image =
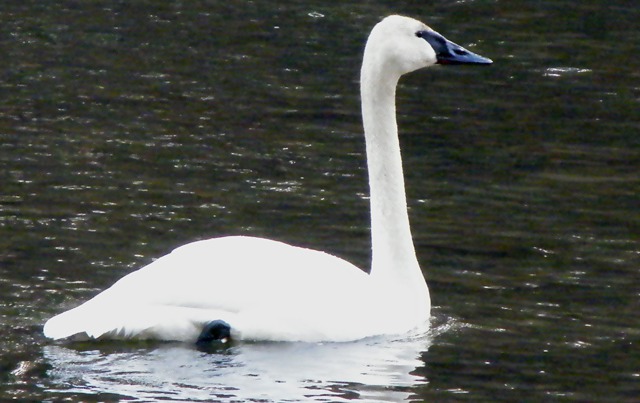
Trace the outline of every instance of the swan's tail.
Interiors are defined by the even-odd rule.
[[[152,305],[131,307],[95,304],[85,303],[85,304],[60,314],[48,320],[44,326],[44,336],[55,340],[66,339],[78,340],[97,339],[150,339],[195,342],[200,334],[205,324],[217,319],[224,319],[220,312],[194,308],[162,305]]]
[[[45,336],[52,339],[57,340],[70,338],[75,340],[92,339],[98,339],[109,333],[126,335],[124,323],[118,324],[113,320],[113,315],[106,312],[101,312],[95,308],[89,309],[85,304],[57,315],[50,319],[45,323],[43,331]]]

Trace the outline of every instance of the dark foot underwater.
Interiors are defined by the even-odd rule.
[[[231,328],[229,324],[224,321],[220,320],[215,320],[207,323],[204,327],[196,342],[197,345],[202,347],[211,345],[213,343],[225,343],[231,339],[231,334],[230,332]]]

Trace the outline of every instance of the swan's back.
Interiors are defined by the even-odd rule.
[[[360,329],[348,330],[348,318],[366,311],[365,306],[352,298],[355,291],[364,298],[369,288],[374,292],[368,275],[351,264],[327,253],[288,245],[280,242],[255,237],[224,237],[195,242],[182,246],[150,264],[122,278],[111,287],[79,307],[52,318],[45,326],[45,336],[57,339],[78,335],[93,338],[155,338],[194,341],[204,324],[214,319],[222,319],[231,324],[236,337],[241,338],[281,340],[284,334],[299,340],[348,339],[359,338],[352,333],[360,333]],[[333,334],[320,329],[333,329]]]

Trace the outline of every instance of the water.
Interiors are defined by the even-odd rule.
[[[4,61],[0,81],[0,315],[3,327],[0,337],[0,399],[114,401],[119,399],[197,401],[287,400],[438,401],[636,401],[640,393],[640,318],[638,314],[640,246],[640,148],[638,32],[639,10],[628,2],[490,1],[375,4],[310,2],[129,2],[47,3],[28,1],[2,3],[0,46]],[[43,339],[40,328],[47,318],[86,299],[130,271],[188,241],[232,233],[265,236],[332,252],[366,268],[369,260],[367,193],[357,87],[360,54],[368,31],[380,17],[395,12],[418,17],[458,43],[495,60],[491,68],[435,68],[405,77],[399,90],[398,107],[411,218],[417,252],[432,292],[435,323],[426,337],[327,345],[245,343],[209,353],[172,343],[75,345],[53,344]]]
[[[50,377],[69,394],[86,397],[91,393],[133,397],[143,400],[173,400],[208,401],[218,399],[222,401],[257,400],[285,401],[290,400],[346,401],[354,397],[366,401],[399,401],[411,397],[414,386],[426,383],[423,377],[410,374],[421,364],[416,354],[428,341],[423,338],[400,340],[374,339],[352,343],[311,344],[307,343],[247,343],[220,351],[200,352],[189,346],[168,344],[142,349],[110,346],[81,350],[57,346],[45,346],[44,357],[53,367],[49,372]]]

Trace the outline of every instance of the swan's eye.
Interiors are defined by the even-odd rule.
[[[419,31],[414,34],[419,38],[422,38],[423,36],[423,31]]]

